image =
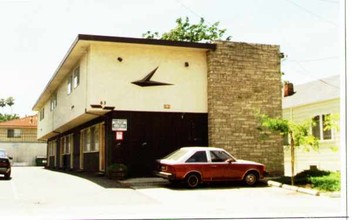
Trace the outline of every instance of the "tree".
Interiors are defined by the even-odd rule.
[[[158,31],[153,33],[149,31],[143,34],[143,37],[149,39],[158,39],[176,41],[180,41],[197,42],[204,41],[209,42],[215,40],[220,40],[226,32],[226,29],[219,29],[220,22],[216,22],[209,26],[205,24],[204,18],[201,18],[199,24],[190,24],[188,16],[184,21],[181,17],[176,20],[177,26],[169,31],[170,32],[163,33],[160,38]],[[232,36],[228,36],[225,40],[230,40]]]
[[[260,123],[260,127],[257,128],[262,132],[262,136],[267,137],[267,131],[278,132],[283,136],[288,136],[289,140],[291,155],[291,184],[294,185],[294,175],[295,169],[294,171],[295,159],[295,147],[306,147],[312,148],[316,150],[319,148],[319,140],[311,134],[311,128],[314,124],[313,120],[309,120],[301,123],[298,123],[280,118],[272,118],[265,114],[258,115]]]
[[[0,106],[2,109],[6,106],[6,102],[5,99],[1,98],[0,101]]]
[[[7,121],[20,118],[19,117],[19,116],[15,114],[5,114],[4,112],[4,108],[6,105],[10,107],[12,113],[12,107],[15,103],[15,99],[13,97],[9,97],[5,99],[3,98],[0,99],[0,107],[2,108],[2,112],[4,113],[0,113],[0,122]]]
[[[11,109],[11,113],[12,111],[12,106],[14,105],[14,101],[15,101],[13,97],[9,97],[6,99],[6,103]]]

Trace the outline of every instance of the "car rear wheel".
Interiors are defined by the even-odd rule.
[[[4,175],[5,179],[10,179],[11,173],[10,171],[9,173],[8,173]]]
[[[258,183],[258,174],[255,172],[250,172],[246,174],[243,180],[244,180],[244,183],[249,186],[252,186],[256,185],[257,181]]]
[[[195,188],[199,185],[200,181],[200,175],[195,173],[192,173],[188,175],[187,176],[185,179],[185,181],[188,187],[191,188]]]

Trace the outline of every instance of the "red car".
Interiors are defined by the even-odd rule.
[[[183,147],[172,153],[162,159],[158,160],[158,169],[155,174],[158,176],[167,179],[171,182],[185,182],[188,187],[193,188],[197,187],[200,183],[216,181],[242,181],[250,186],[254,186],[259,180],[263,178],[266,173],[264,165],[256,162],[241,160],[236,159],[224,149],[211,147]]]

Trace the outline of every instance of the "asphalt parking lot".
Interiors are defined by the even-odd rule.
[[[191,191],[181,186],[174,186],[159,178],[139,178],[122,181],[110,180],[106,178],[82,173],[70,174],[62,172],[47,170],[40,167],[14,167],[12,180],[5,180],[0,177],[0,219],[11,218],[74,219],[126,219],[197,218],[303,218],[301,217],[339,219],[346,217],[344,200],[340,197],[314,196],[277,187],[270,187],[265,184],[261,184],[256,187],[246,187],[240,184],[217,184],[205,185]]]

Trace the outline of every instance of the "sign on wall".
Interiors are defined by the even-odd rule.
[[[127,119],[112,119],[112,130],[115,131],[127,131]]]
[[[116,140],[123,140],[123,132],[121,131],[116,131]]]

